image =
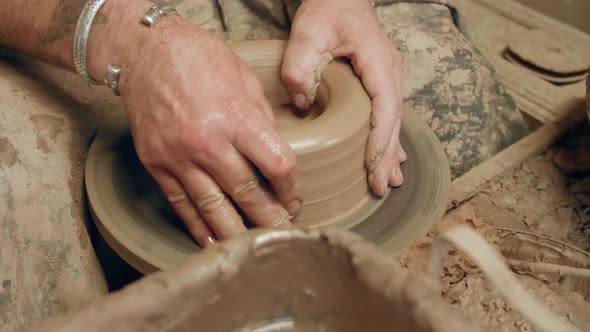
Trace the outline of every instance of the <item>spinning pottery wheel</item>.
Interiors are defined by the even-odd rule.
[[[303,112],[289,106],[289,94],[280,79],[280,72],[284,43],[279,41],[256,41],[233,44],[234,50],[261,80],[279,121],[279,133],[285,138],[297,155],[297,164],[303,178],[304,200],[300,213],[293,221],[297,226],[308,228],[329,228],[348,229],[368,239],[392,254],[397,254],[412,241],[426,232],[430,226],[441,218],[446,208],[450,183],[450,170],[443,148],[430,128],[411,110],[405,111],[399,137],[409,159],[402,166],[405,182],[402,187],[391,189],[385,197],[379,198],[372,195],[367,185],[364,155],[367,136],[369,132],[370,101],[360,81],[348,65],[337,61],[332,62],[323,72],[315,103],[311,110]],[[201,250],[167,203],[155,182],[143,167],[136,155],[129,130],[123,125],[121,130],[111,130],[101,133],[92,143],[86,166],[86,187],[93,216],[100,232],[111,247],[132,266],[144,273],[179,265],[188,255]]]

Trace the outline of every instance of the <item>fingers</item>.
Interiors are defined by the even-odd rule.
[[[374,172],[370,173],[368,178],[370,187],[373,192],[377,195],[382,196],[385,194],[388,187],[390,175],[392,171],[395,159],[394,154],[396,149],[393,147],[388,145],[380,164],[377,167]]]
[[[289,91],[293,101],[296,106],[302,109],[308,109],[310,102],[307,98],[315,88],[316,82],[315,72],[322,62],[323,57],[327,46],[316,38],[309,38],[306,34],[306,30],[298,29],[293,30],[286,48],[281,69],[281,76]]]
[[[232,237],[246,231],[246,228],[240,216],[236,211],[231,202],[222,191],[219,186],[211,176],[195,165],[189,165],[183,170],[181,179],[191,199],[196,206],[201,216],[215,233],[218,239],[224,239]]]
[[[215,242],[215,237],[213,233],[201,216],[197,208],[192,202],[180,181],[170,173],[162,169],[151,167],[147,168],[159,185],[162,191],[173,208],[184,223],[190,233],[201,246],[205,247]]]
[[[389,185],[394,187],[398,187],[402,185],[404,181],[403,175],[401,171],[400,163],[403,163],[407,158],[405,152],[401,146],[399,138],[399,133],[401,125],[401,121],[397,121],[394,130],[390,143],[390,147],[393,151],[392,156],[392,168],[390,171],[388,179]]]
[[[296,164],[295,154],[288,144],[279,136],[275,129],[265,123],[257,121],[244,121],[243,128],[237,135],[233,143],[237,150],[252,162],[260,171],[265,178],[269,180],[275,194],[280,202],[287,210],[290,216],[295,215],[301,206],[302,202],[302,190]]]
[[[384,155],[389,153],[388,157],[397,158],[397,146],[399,142],[399,127],[394,131],[395,126],[401,115],[401,92],[400,83],[403,64],[401,57],[390,42],[384,37],[375,46],[359,49],[351,56],[352,64],[355,71],[360,77],[366,90],[372,99],[371,129],[366,149],[366,166],[369,173],[370,185],[376,194],[380,194],[384,183],[388,182],[392,169],[384,169],[384,167],[398,165],[397,161],[391,164]],[[394,135],[396,143],[393,151],[388,150]],[[374,171],[379,174],[373,175]]]
[[[258,226],[273,226],[288,223],[290,218],[286,210],[271,196],[255,174],[253,168],[245,158],[234,147],[228,146],[223,152],[218,155],[223,156],[212,163],[206,162],[207,169],[221,187],[245,213],[250,221]]]
[[[399,148],[399,134],[401,121],[397,121],[394,126],[394,129],[389,143],[381,160],[375,171],[369,174],[369,185],[372,191],[377,195],[384,195],[387,189],[388,185],[398,186],[401,185],[397,176],[392,182],[392,174],[394,174],[396,169],[399,169],[399,161],[397,156]]]

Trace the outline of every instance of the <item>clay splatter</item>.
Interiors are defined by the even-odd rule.
[[[0,137],[0,167],[12,167],[17,162],[18,158],[16,150],[8,138],[4,137]]]

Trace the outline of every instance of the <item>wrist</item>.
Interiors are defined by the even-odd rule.
[[[122,71],[120,81],[126,79],[134,69],[136,63],[146,58],[146,52],[154,43],[161,42],[160,34],[176,25],[187,24],[180,16],[163,17],[154,27],[149,27],[141,23],[141,19],[154,2],[147,0],[109,0],[103,6],[100,11],[107,24],[93,25],[89,36],[87,52],[87,64],[89,75],[99,82],[103,82],[106,72],[107,65],[111,64],[119,66]]]

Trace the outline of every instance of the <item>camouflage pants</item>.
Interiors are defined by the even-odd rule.
[[[451,165],[453,176],[457,177],[522,137],[526,134],[526,127],[514,103],[499,83],[490,65],[462,33],[459,27],[459,15],[454,9],[440,1],[409,1],[377,0],[375,9],[385,31],[401,52],[407,65],[407,71],[402,83],[405,108],[416,111],[434,130],[446,149]],[[195,23],[231,41],[259,39],[287,39],[290,21],[296,11],[298,0],[160,0],[160,2],[175,5],[183,15]]]

